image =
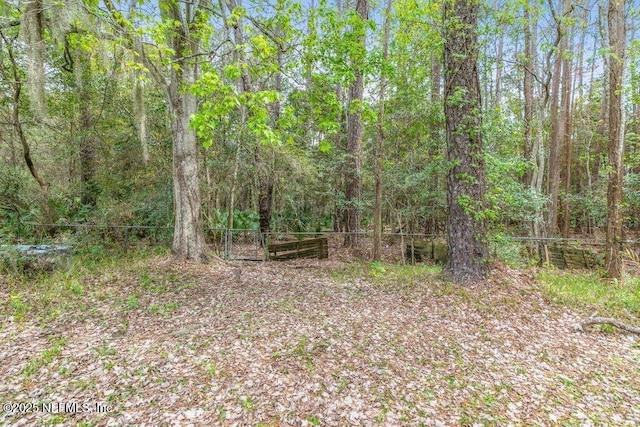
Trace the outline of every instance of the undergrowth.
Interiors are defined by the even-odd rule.
[[[552,270],[543,270],[539,273],[538,278],[543,290],[553,301],[585,312],[590,315],[594,313],[601,316],[637,319],[640,315],[640,278],[626,278],[622,283],[604,280],[596,272],[575,272]]]
[[[97,255],[91,252],[86,252],[73,255],[66,268],[60,268],[53,271],[32,271],[27,273],[6,271],[0,272],[0,291],[9,295],[8,299],[0,302],[0,317],[12,316],[17,322],[31,319],[52,320],[66,312],[89,313],[95,308],[86,305],[103,302],[110,305],[113,294],[109,295],[109,287],[104,285],[112,281],[114,275],[138,271],[148,258],[166,253],[167,249],[151,248],[124,254],[120,251],[106,252]]]

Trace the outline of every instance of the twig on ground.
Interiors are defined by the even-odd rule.
[[[626,324],[622,322],[612,318],[598,317],[593,316],[575,325],[574,328],[575,331],[584,332],[584,328],[591,325],[602,324],[607,324],[615,327],[629,333],[640,335],[640,328]]]

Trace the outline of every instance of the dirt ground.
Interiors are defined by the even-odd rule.
[[[165,257],[155,257],[139,265],[84,277],[81,281],[82,297],[45,319],[20,319],[3,315],[0,331],[0,423],[7,425],[144,425],[307,426],[398,425],[417,426],[484,425],[640,425],[640,346],[636,336],[607,332],[573,332],[580,315],[547,300],[529,275],[500,266],[488,282],[462,289],[442,281],[436,273],[395,277],[383,271],[369,271],[368,265],[315,260],[280,263],[218,262],[213,265],[178,264]],[[8,284],[0,282],[0,298],[9,299]]]

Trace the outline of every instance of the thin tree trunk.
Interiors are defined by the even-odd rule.
[[[533,152],[536,157],[537,163],[537,168],[533,175],[532,186],[536,195],[542,195],[544,178],[545,164],[544,134],[542,124],[546,119],[544,116],[545,112],[545,108],[539,107],[537,112],[538,120],[537,119],[538,125],[536,131],[536,135],[534,142]],[[544,216],[542,203],[536,203],[533,225],[534,235],[539,238],[545,237]]]
[[[602,163],[602,158],[604,147],[603,141],[605,141],[607,128],[609,121],[609,107],[610,100],[608,87],[610,87],[610,72],[605,72],[603,77],[603,83],[600,118],[600,125],[597,134],[596,141],[596,145],[594,149],[594,159],[592,176],[593,178],[593,188],[595,189],[596,185],[599,180],[600,170]],[[611,59],[609,53],[607,52],[608,48],[606,41],[608,37],[608,30],[606,26],[607,21],[605,18],[604,5],[599,4],[599,29],[602,42],[602,52],[603,65],[605,70],[610,70],[610,63]]]
[[[607,195],[606,255],[605,261],[608,277],[621,279],[623,266],[619,251],[622,239],[623,162],[624,144],[624,111],[622,107],[623,97],[622,91],[625,57],[626,34],[625,25],[625,0],[609,0],[608,17],[609,37],[611,54],[609,62],[609,120],[608,149],[609,165]]]
[[[88,206],[92,209],[96,207],[98,189],[95,180],[96,158],[97,158],[96,147],[96,142],[93,133],[93,119],[91,105],[91,94],[90,87],[92,79],[90,60],[91,62],[91,56],[89,52],[84,51],[80,47],[76,49],[75,71],[76,83],[80,111],[79,124],[79,141],[80,163],[81,187],[81,201],[83,205]]]
[[[482,216],[485,205],[485,178],[482,137],[481,97],[478,67],[478,47],[477,24],[479,5],[475,0],[462,0],[454,2],[446,2],[444,7],[445,107],[447,146],[447,160],[451,166],[447,175],[447,226],[448,260],[443,271],[457,283],[465,284],[484,279],[487,275],[489,254],[486,239],[486,224]]]
[[[549,147],[549,153],[548,166],[549,170],[548,174],[547,191],[550,198],[549,204],[548,221],[549,235],[556,235],[557,229],[558,195],[559,191],[560,171],[560,147],[564,125],[561,123],[562,117],[559,110],[559,102],[561,61],[556,58],[552,88],[551,101],[551,112],[550,116],[552,121],[551,139]]]
[[[260,177],[258,197],[260,230],[265,235],[270,232],[270,223],[273,206],[273,197],[276,180],[274,176],[275,170],[275,152],[273,147],[266,147],[266,149],[262,149],[258,146],[259,163],[263,165],[257,169],[263,172]],[[284,48],[282,44],[281,28],[276,28],[277,60],[277,64],[278,68],[274,76],[274,90],[278,93],[282,93],[282,77]],[[281,111],[281,104],[279,99],[276,99],[271,110],[271,115],[272,125],[274,130],[278,130]]]
[[[149,161],[150,159],[148,145],[147,118],[147,111],[145,103],[143,83],[140,80],[140,76],[138,71],[136,71],[134,77],[134,112],[142,154],[142,162],[144,167],[148,167]]]
[[[524,154],[528,163],[525,173],[525,183],[535,196],[541,196],[545,169],[545,155],[543,129],[545,107],[543,99],[535,100],[534,93],[534,77],[537,65],[537,50],[534,42],[537,38],[537,32],[538,12],[529,4],[524,4],[525,61],[524,68],[524,134]],[[541,203],[536,203],[531,229],[534,237],[541,238],[544,234],[544,221]],[[535,129],[533,123],[537,123]]]
[[[344,221],[345,231],[344,247],[360,247],[360,240],[359,236],[361,216],[361,179],[360,175],[361,147],[363,134],[362,117],[362,106],[364,87],[363,68],[362,59],[358,58],[353,62],[355,79],[349,89],[349,100],[347,114],[347,149],[345,169],[345,217]],[[360,45],[358,49],[365,50],[366,28],[364,23],[368,18],[368,0],[356,0],[356,12],[362,21],[357,30],[356,40]]]
[[[342,85],[338,82],[335,88],[336,99],[340,108],[337,114],[336,120],[337,120],[339,129],[334,138],[334,143],[337,150],[341,155],[346,149],[345,143],[346,125],[346,121],[345,117],[346,111],[344,89]],[[336,199],[334,209],[333,228],[335,232],[342,232],[345,228],[344,222],[345,212],[345,207],[343,201]],[[346,162],[336,162],[335,170],[336,184],[336,189],[344,188],[344,183],[345,175],[344,170],[346,166]],[[343,18],[345,6],[342,0],[336,0],[336,5],[339,16]]]
[[[524,157],[527,162],[527,166],[525,172],[525,185],[531,188],[533,181],[533,166],[535,163],[535,154],[533,151],[533,82],[535,66],[534,46],[531,34],[531,27],[529,5],[524,3],[524,41],[525,45],[524,82]]]
[[[231,186],[229,193],[227,223],[227,227],[229,230],[234,228],[234,215],[236,199],[237,183],[241,153],[241,148],[248,118],[248,111],[246,105],[240,105],[240,115],[241,131],[237,135]],[[237,85],[238,92],[245,94],[251,91],[251,79],[245,66],[244,43],[243,21],[239,17],[233,26],[233,34],[235,46],[233,54],[234,61],[241,66],[241,78]],[[226,6],[231,14],[239,4],[234,0],[227,0]],[[224,12],[224,7],[221,3],[221,10],[223,14],[223,21],[227,23],[227,18]]]
[[[346,131],[345,121],[344,117],[346,108],[344,105],[344,98],[342,85],[338,83],[335,89],[337,103],[340,107],[336,119],[338,123],[339,130],[335,135],[334,143],[337,150],[341,155],[345,149],[344,142],[344,135]],[[335,232],[342,232],[344,228],[343,220],[345,215],[344,205],[339,200],[335,200],[333,228]],[[335,175],[338,181],[336,185],[339,189],[344,183],[339,181],[341,177],[344,182],[344,174],[345,162],[336,162],[335,169]]]
[[[374,261],[380,261],[381,257],[382,235],[382,167],[384,152],[384,130],[385,94],[387,82],[384,70],[385,65],[388,60],[389,41],[390,29],[390,22],[392,10],[392,0],[387,0],[384,20],[381,75],[380,80],[379,106],[378,111],[378,119],[376,128],[377,132],[377,136],[375,154],[375,180],[374,203],[374,221],[373,250],[372,257]]]
[[[496,109],[500,108],[501,99],[502,83],[503,62],[504,40],[505,35],[502,33],[500,33],[498,41],[497,53],[496,62],[496,69],[495,92],[493,102],[493,108]]]
[[[558,232],[558,218],[559,196],[562,146],[564,141],[565,123],[566,116],[561,110],[562,105],[561,102],[563,53],[567,50],[568,45],[566,32],[563,23],[561,19],[554,15],[556,22],[557,31],[560,39],[554,60],[553,81],[551,99],[551,111],[552,129],[549,153],[548,194],[550,198],[548,216],[549,235],[556,235]]]
[[[231,186],[229,194],[229,204],[227,222],[227,229],[233,229],[235,198],[237,183],[238,174],[240,161],[240,145],[239,142],[236,146],[236,149],[234,159],[234,164],[231,183]]]
[[[431,99],[433,103],[441,101],[441,56],[432,51],[431,56]]]
[[[313,73],[315,66],[313,46],[305,43],[304,58],[305,80],[305,88],[308,93],[311,90],[313,78]],[[317,35],[315,16],[315,0],[310,0],[307,21],[307,36],[309,40],[314,40]]]
[[[563,237],[568,238],[570,230],[570,208],[569,203],[571,191],[571,170],[572,166],[571,162],[572,156],[572,108],[571,95],[572,87],[571,83],[572,69],[572,61],[563,54],[562,85],[562,109],[564,129],[563,134],[563,148],[564,166],[562,175],[564,184],[563,211],[563,216],[562,233]]]

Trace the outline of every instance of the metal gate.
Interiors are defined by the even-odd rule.
[[[245,229],[229,229],[225,231],[224,250],[224,259],[229,260],[261,261],[265,260],[265,248],[263,236],[259,230]]]

